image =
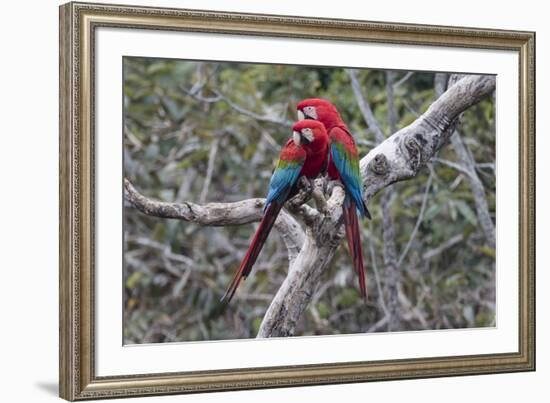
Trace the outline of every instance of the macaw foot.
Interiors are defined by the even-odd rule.
[[[325,195],[326,182],[325,178],[318,178],[314,180],[312,196],[315,201],[318,210],[321,214],[326,215],[328,211],[327,202]]]
[[[311,193],[311,192],[313,188],[313,180],[308,178],[304,176],[303,176],[299,178],[298,185],[299,189],[304,191],[307,193]]]
[[[313,185],[311,180],[305,177],[300,177],[297,185],[298,189],[298,193],[294,196],[287,202],[287,206],[292,210],[297,210],[300,206],[308,201],[312,196],[313,189]]]

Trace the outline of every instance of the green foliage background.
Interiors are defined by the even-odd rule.
[[[302,98],[321,97],[333,100],[355,136],[361,156],[375,145],[374,134],[366,126],[352,92],[348,75],[343,69],[277,65],[198,62],[145,58],[124,58],[124,174],[141,192],[149,197],[170,201],[205,201],[232,201],[264,196],[281,145],[290,136],[290,130],[283,125],[256,119],[235,109],[234,105],[274,120],[292,121],[295,117],[295,106]],[[285,277],[288,265],[285,247],[275,230],[271,234],[251,276],[242,284],[230,306],[223,311],[219,302],[253,235],[256,224],[227,227],[204,227],[184,222],[146,216],[126,203],[124,209],[125,231],[125,265],[124,332],[125,344],[245,338],[255,337],[265,311]],[[424,218],[399,271],[399,330],[412,330],[495,326],[495,285],[494,250],[487,245],[478,223],[471,190],[464,174],[446,164],[432,162],[433,183],[429,190]],[[360,296],[344,241],[323,276],[321,285],[298,325],[296,335],[339,334],[386,330],[380,300],[386,298],[380,198],[380,193],[369,204],[374,220],[363,222],[363,242],[370,301],[365,305]],[[476,162],[493,219],[495,211],[495,155],[494,98],[490,97],[465,112],[460,129],[464,140]],[[408,125],[435,100],[433,72],[395,72],[394,94],[398,128]],[[418,217],[429,171],[426,167],[415,179],[395,184],[395,198],[390,199],[398,256],[408,242]],[[385,135],[389,134],[386,71],[364,69],[357,74]],[[432,257],[424,255],[457,235],[462,240]],[[438,154],[438,159],[458,162],[452,147],[445,147]],[[206,193],[204,186],[213,145],[217,151],[212,161],[213,175]],[[231,103],[215,99],[222,93]],[[373,264],[378,268],[378,282],[374,274]]]

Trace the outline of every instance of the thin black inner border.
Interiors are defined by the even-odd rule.
[[[122,323],[123,328],[121,334],[122,338],[121,343],[122,347],[156,346],[168,344],[188,344],[222,342],[231,342],[261,340],[265,339],[246,338],[210,340],[149,343],[125,343],[124,329],[127,321],[125,317],[124,301],[125,297],[126,264],[125,260],[126,248],[125,224],[126,213],[124,193],[125,163],[124,152],[125,136],[124,131],[126,119],[124,100],[124,87],[126,82],[125,65],[127,59],[140,59],[176,61],[180,62],[231,63],[248,65],[289,66],[318,69],[346,69],[406,72],[435,74],[439,73],[452,74],[461,74],[491,76],[498,77],[496,73],[491,74],[462,71],[420,70],[413,70],[348,66],[322,65],[315,65],[291,63],[257,62],[213,59],[211,60],[187,58],[146,56],[125,55],[122,58],[122,87],[121,91],[122,119],[121,135],[122,147],[122,181],[121,185],[123,190],[122,205],[122,291],[121,295]],[[497,312],[498,300],[495,293],[495,326],[469,327],[450,329],[424,329],[412,331],[419,332],[465,330],[487,330],[497,328]],[[355,333],[295,336],[291,336],[291,338],[343,336],[359,336],[367,333]],[[493,118],[495,122],[495,138],[494,142],[495,158],[497,153],[496,146],[496,116],[497,112],[495,103],[495,112]],[[276,339],[285,339],[290,337],[272,337]],[[372,362],[378,363],[386,360],[377,360]],[[385,331],[377,334],[393,333]],[[407,44],[406,46],[416,47],[416,45]],[[497,282],[496,277],[494,283],[496,290]],[[495,275],[497,270],[495,257]],[[398,333],[407,333],[411,331],[404,331]],[[202,32],[189,32],[203,34]],[[387,360],[391,362],[396,360]],[[278,366],[274,368],[282,368]]]

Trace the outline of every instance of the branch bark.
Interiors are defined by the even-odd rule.
[[[202,204],[205,202],[207,197],[209,188],[214,170],[214,166],[219,144],[219,138],[216,138],[212,143],[209,154],[207,169],[207,173],[206,174],[205,179],[201,193],[199,199]]]
[[[414,177],[436,152],[448,142],[456,124],[456,118],[465,110],[478,102],[494,90],[496,83],[495,76],[466,76],[451,87],[434,102],[425,113],[408,126],[400,130],[388,138],[362,158],[360,164],[363,181],[365,202],[368,202],[377,192],[396,182]],[[328,203],[328,213],[318,226],[315,231],[307,230],[305,243],[297,258],[290,266],[288,275],[265,314],[257,337],[268,337],[292,335],[299,317],[309,302],[318,284],[320,276],[333,255],[343,236],[341,224],[341,204],[343,200],[343,191],[336,187]]]
[[[453,148],[459,159],[462,165],[466,167],[468,171],[468,178],[474,199],[477,214],[480,225],[484,233],[487,243],[491,248],[495,249],[496,245],[496,241],[495,226],[489,212],[484,186],[475,169],[476,164],[463,141],[462,142],[462,137],[457,130],[451,138],[451,141]]]
[[[261,323],[257,338],[289,336],[293,334],[298,320],[311,299],[318,284],[320,277],[326,266],[332,258],[343,236],[341,224],[342,220],[341,208],[344,198],[344,190],[337,185],[333,190],[331,196],[327,202],[326,211],[323,218],[310,227],[306,228],[306,235],[304,244],[297,257],[289,266],[288,274],[271,303]]]
[[[360,165],[364,189],[364,196],[366,203],[379,191],[396,182],[414,177],[436,152],[448,142],[456,124],[456,118],[465,110],[493,92],[496,82],[493,76],[466,76],[453,85],[434,102],[425,113],[408,126],[390,136],[361,159]],[[275,225],[289,249],[289,272],[269,307],[260,326],[258,337],[267,337],[292,335],[299,319],[318,285],[321,274],[333,256],[344,235],[341,206],[345,197],[341,187],[335,186],[327,202],[326,212],[314,214],[314,220],[307,226],[305,234],[294,218],[282,211]],[[145,214],[161,217],[181,219],[204,225],[220,226],[244,224],[260,220],[264,199],[250,199],[232,203],[212,203],[201,205],[188,202],[178,203],[168,203],[148,199],[141,194],[125,179],[125,196],[128,201]]]
[[[386,268],[386,280],[388,296],[388,307],[389,313],[387,331],[393,331],[398,329],[399,320],[398,301],[398,289],[400,278],[397,261],[397,253],[395,239],[395,228],[391,211],[391,204],[394,198],[394,191],[393,187],[388,187],[383,190],[382,204],[384,253],[383,255]],[[391,134],[397,130],[397,117],[394,100],[394,88],[395,72],[391,71],[386,71],[386,86],[388,110],[388,121]]]
[[[465,168],[474,199],[478,219],[485,236],[487,244],[494,249],[496,246],[496,239],[495,226],[490,215],[487,201],[483,184],[476,171],[476,163],[468,149],[466,144],[462,141],[462,137],[457,129],[451,137],[451,144],[460,162],[460,165]],[[447,74],[436,74],[436,83],[435,90],[438,95],[442,94],[446,85],[452,85],[464,77],[463,75],[451,75],[449,78]]]
[[[248,199],[232,203],[210,203],[203,205],[190,202],[172,203],[154,200],[139,193],[128,180],[124,178],[124,193],[125,199],[144,214],[158,217],[178,219],[206,226],[217,226],[240,225],[260,221],[265,200],[260,198]],[[303,229],[294,218],[283,210],[275,222],[275,227],[282,238],[288,250],[289,261],[293,262],[303,245],[305,236]]]
[[[394,191],[392,187],[387,187],[384,190],[381,202],[382,211],[383,237],[383,251],[385,286],[387,302],[385,312],[387,320],[385,322],[389,331],[396,330],[398,322],[398,299],[397,290],[399,279],[399,275],[397,265],[397,254],[395,240],[395,231],[391,211],[391,203],[394,197]],[[348,69],[347,71],[350,78],[353,92],[358,105],[366,123],[375,135],[377,145],[384,141],[385,136],[374,114],[360,85],[357,75],[356,70]],[[391,71],[386,71],[386,89],[388,109],[388,124],[391,133],[396,132],[397,119],[394,101],[394,86],[395,72]],[[380,298],[385,299],[384,294]]]
[[[475,104],[488,95],[494,90],[496,83],[495,76],[472,76],[464,77],[445,92],[429,107],[427,111],[408,126],[398,131],[363,157],[360,164],[364,187],[364,197],[367,201],[383,188],[393,183],[414,177],[430,158],[447,142],[454,131],[457,117],[469,107]]]

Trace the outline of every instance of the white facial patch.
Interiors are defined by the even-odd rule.
[[[302,131],[302,135],[310,142],[312,142],[314,139],[314,135],[311,128],[304,128]]]
[[[303,108],[304,110],[304,114],[308,117],[312,119],[317,120],[317,113],[315,107],[311,106],[307,106]]]

